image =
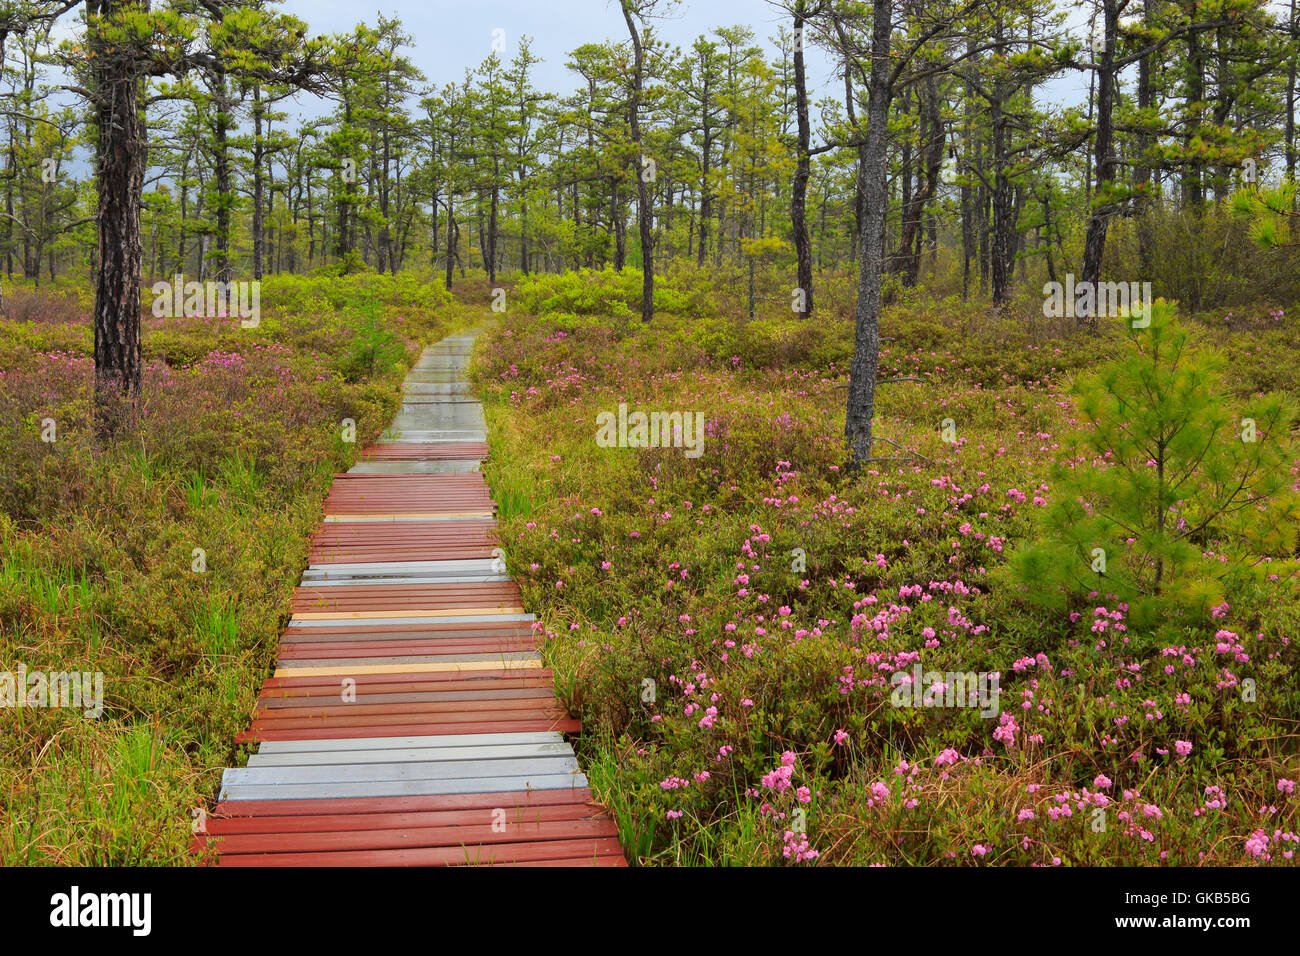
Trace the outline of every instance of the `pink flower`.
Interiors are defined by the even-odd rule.
[[[1010,712],[1003,712],[1000,717],[1000,726],[994,730],[992,735],[994,739],[999,741],[1009,748],[1015,746],[1015,734],[1019,727]]]
[[[1112,781],[1103,774],[1096,776],[1093,785],[1101,789],[1107,789],[1112,786]]]
[[[788,829],[784,834],[783,856],[787,859],[794,858],[797,863],[817,858],[820,854],[817,850],[811,849],[807,836],[801,834],[797,835]]]
[[[849,735],[843,729],[836,729],[834,736],[834,742],[836,746],[842,746],[848,739]]]
[[[1178,740],[1175,743],[1175,749],[1179,756],[1187,757],[1192,750],[1192,745],[1190,741]]]

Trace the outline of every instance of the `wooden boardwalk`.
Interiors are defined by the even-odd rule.
[[[479,467],[488,450],[482,407],[470,393],[466,373],[473,335],[452,336],[427,349],[404,383],[404,403],[392,426],[348,474],[337,476],[326,503],[324,523],[311,542],[308,568],[296,589],[274,676],[264,682],[250,729],[239,738],[260,745],[245,767],[225,770],[218,805],[193,845],[196,852],[213,845],[221,866],[448,865],[625,866],[615,824],[595,805],[571,747],[561,735],[579,728],[554,698],[550,671],[542,666],[531,616],[523,612],[519,591],[495,557],[495,507]]]

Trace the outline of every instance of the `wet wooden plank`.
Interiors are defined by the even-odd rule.
[[[550,716],[561,712],[553,698],[493,698],[484,700],[436,700],[386,703],[335,703],[331,706],[323,703],[303,707],[258,709],[254,721],[254,726],[314,726],[313,721],[343,718],[350,723],[357,724],[356,718],[406,715],[432,718],[436,715],[467,715],[475,718],[510,714],[510,720],[516,712],[526,712],[525,716]]]
[[[264,799],[313,797],[317,798],[459,793],[489,791],[505,789],[562,789],[587,785],[587,779],[579,773],[563,773],[508,776],[483,776],[443,779],[430,778],[350,782],[315,782],[304,784],[240,784],[222,785],[222,799]]]
[[[593,806],[591,792],[583,787],[569,790],[483,792],[474,794],[422,795],[404,797],[220,802],[213,812],[216,817],[237,817],[258,816],[281,817],[320,814],[361,814],[423,812],[505,808],[508,812],[539,807],[580,804]]]
[[[571,753],[529,757],[496,757],[413,762],[301,765],[271,765],[227,769],[223,775],[223,786],[228,789],[237,786],[277,786],[313,784],[432,781],[475,779],[486,777],[519,777],[554,776],[578,773],[577,760]]]
[[[542,666],[534,616],[523,611],[520,589],[501,571],[492,497],[478,464],[488,455],[482,410],[464,379],[473,336],[452,337],[424,354],[404,384],[405,397],[390,430],[363,451],[358,468],[333,480],[321,526],[309,541],[309,566],[292,598],[276,671],[262,686],[249,726],[236,740],[261,744],[244,767],[227,769],[210,828],[193,842],[195,852],[216,851],[221,865],[625,865],[614,822],[594,802],[573,750],[562,735],[581,729],[554,697],[551,670]]]
[[[249,756],[247,764],[250,768],[274,766],[320,766],[336,764],[418,763],[451,760],[472,760],[564,756],[572,757],[574,751],[566,741],[549,743],[486,744],[464,747],[338,750],[320,752],[260,753]]]
[[[465,673],[451,672],[434,672],[415,674],[405,677],[402,673],[357,675],[356,680],[358,688],[413,681],[428,683],[481,681],[485,687],[497,680],[533,680],[549,682],[551,675],[549,668],[539,668],[534,671],[520,672],[516,669],[502,667]],[[281,677],[272,677],[264,681],[263,688],[338,687],[338,681],[335,677],[304,674]]]
[[[341,666],[314,667],[308,666],[278,667],[274,676],[280,678],[311,676],[322,677],[353,677],[380,674],[424,674],[444,672],[464,673],[482,670],[520,670],[540,667],[540,658],[516,660],[493,660],[439,663],[434,662],[413,664],[361,664]]]
[[[257,853],[307,852],[478,846],[487,847],[496,844],[514,844],[526,841],[572,841],[582,839],[617,837],[618,831],[612,821],[596,819],[507,823],[495,828],[492,824],[364,830],[285,833],[247,833],[212,836],[195,841],[197,849],[210,842],[224,855]]]
[[[371,445],[364,448],[361,457],[365,461],[428,460],[439,459],[485,459],[490,451],[487,442],[448,442],[432,446],[428,443],[391,443]]]
[[[349,691],[354,692],[358,701],[407,694],[428,694],[432,700],[447,695],[470,695],[465,699],[488,699],[494,695],[509,695],[522,690],[552,692],[551,680],[534,676],[544,669],[539,669],[510,672],[516,676],[485,681],[473,679],[453,681],[407,681],[379,684],[362,683],[369,678],[359,677],[355,685],[348,685]],[[269,707],[293,705],[323,700],[337,700],[343,690],[342,680],[335,680],[328,684],[300,686],[262,688],[257,705]],[[475,678],[477,672],[455,676]]]
[[[445,847],[327,852],[240,854],[222,855],[219,866],[392,866],[493,865],[602,857],[622,859],[622,850],[616,837],[508,844],[494,847]]]
[[[516,823],[601,819],[604,812],[594,806],[578,803],[517,807],[485,807],[474,809],[441,811],[320,814],[303,814],[292,816],[262,814],[254,816],[209,817],[205,827],[209,836],[263,833],[318,833],[336,831],[384,830],[422,827],[444,827],[491,824],[495,820],[506,826]],[[566,791],[539,791],[546,793],[562,793]]]

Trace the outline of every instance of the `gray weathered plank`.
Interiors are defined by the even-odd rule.
[[[238,784],[222,787],[220,799],[226,801],[249,800],[358,798],[506,792],[533,790],[567,790],[587,788],[589,784],[585,775],[579,773],[504,777],[488,777],[439,780],[377,781],[323,784],[252,785]]]
[[[574,752],[568,743],[542,743],[538,744],[511,744],[491,746],[408,749],[363,749],[342,751],[265,754],[252,754],[246,765],[250,768],[300,766],[374,764],[390,763],[394,764],[465,760],[564,756],[573,757]]]
[[[263,766],[226,769],[223,773],[223,785],[265,785],[412,780],[444,780],[481,777],[512,777],[570,773],[578,770],[577,760],[571,753],[519,758],[493,758],[386,763],[360,763],[307,766]]]

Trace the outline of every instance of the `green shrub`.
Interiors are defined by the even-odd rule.
[[[1286,557],[1293,551],[1300,514],[1300,499],[1291,491],[1289,428],[1295,413],[1280,397],[1261,397],[1235,411],[1230,408],[1217,353],[1196,347],[1167,302],[1156,301],[1147,328],[1131,328],[1125,354],[1078,380],[1074,389],[1085,428],[1068,439],[1053,478],[1053,495],[1036,541],[1016,551],[1009,568],[1030,597],[1049,606],[1099,593],[1132,604],[1139,623],[1202,616],[1224,600],[1225,583],[1245,575],[1263,556]]]
[[[339,359],[339,370],[346,382],[353,383],[374,377],[379,371],[388,371],[403,361],[406,348],[396,334],[381,321],[378,304],[373,302],[360,306],[360,321],[354,326],[354,334],[347,350]]]
[[[627,269],[620,271],[607,267],[601,271],[586,269],[558,274],[535,274],[525,277],[518,282],[515,295],[521,308],[526,311],[541,314],[564,312],[625,318],[640,314],[643,275],[639,270]],[[682,313],[690,310],[690,298],[657,276],[654,300],[655,312]]]

